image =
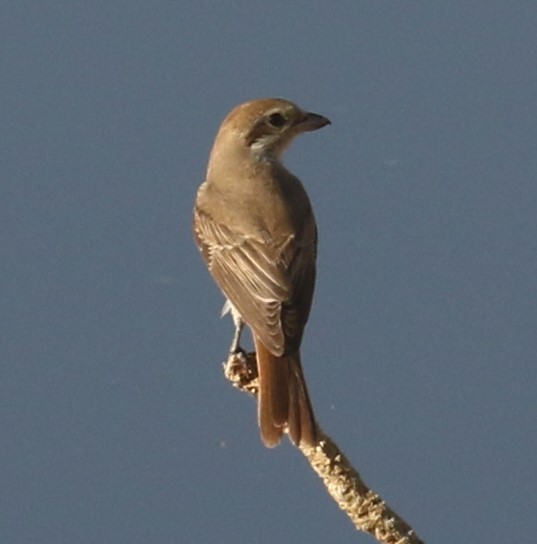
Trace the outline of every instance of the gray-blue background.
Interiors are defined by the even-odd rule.
[[[231,322],[218,319],[222,300],[191,240],[191,209],[217,126],[233,105],[253,97],[282,96],[331,118],[334,125],[296,141],[286,164],[304,180],[315,206],[320,232],[319,274],[313,312],[305,337],[303,359],[318,418],[371,485],[430,542],[528,542],[535,525],[536,498],[537,268],[537,5],[530,1],[398,2],[382,0],[321,2],[14,1],[0,7],[1,314],[0,337],[0,541],[5,544],[239,542],[373,542],[368,535],[356,534],[299,454],[287,444],[271,452],[260,445],[253,401],[232,389],[220,374],[231,334]]]

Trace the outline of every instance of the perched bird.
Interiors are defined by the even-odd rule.
[[[251,328],[255,344],[259,378],[258,415],[261,437],[267,447],[277,446],[285,429],[295,445],[315,446],[316,442],[316,425],[301,365],[300,345],[312,302],[316,271],[317,229],[310,201],[301,182],[282,163],[282,154],[298,134],[319,129],[331,122],[321,115],[303,111],[290,101],[276,98],[249,101],[236,107],[224,120],[217,135],[210,155],[206,179],[198,190],[194,212],[194,236],[213,277],[227,299],[226,307],[231,310],[236,327],[231,351],[237,351],[243,322]]]

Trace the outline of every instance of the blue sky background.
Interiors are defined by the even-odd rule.
[[[286,157],[288,166],[305,182],[316,211],[320,233],[318,287],[303,346],[303,360],[319,423],[337,441],[370,485],[429,542],[527,542],[534,529],[537,481],[537,127],[537,5],[533,2],[395,2],[384,0],[319,2],[20,1],[0,7],[0,241],[0,541],[11,544],[234,542],[373,542],[368,535],[358,534],[326,493],[299,453],[287,444],[271,451],[260,444],[253,401],[226,384],[221,371],[233,327],[219,316],[222,301],[191,239],[191,208],[219,122],[234,105],[253,97],[282,96],[329,117],[334,125],[297,141]]]

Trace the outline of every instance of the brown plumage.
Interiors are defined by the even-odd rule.
[[[252,330],[257,354],[260,387],[258,405],[259,423],[263,442],[268,446],[277,445],[285,428],[294,443],[313,446],[316,442],[316,426],[302,370],[299,349],[310,310],[314,287],[317,237],[315,220],[309,199],[300,181],[282,165],[281,156],[296,135],[325,126],[329,121],[320,115],[304,112],[290,102],[280,99],[263,99],[245,103],[234,109],[222,123],[210,156],[206,180],[198,191],[194,213],[194,234],[211,274],[230,303],[235,319],[244,321]]]

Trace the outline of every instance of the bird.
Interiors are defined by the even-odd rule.
[[[224,309],[231,312],[236,327],[230,352],[238,352],[241,332],[245,323],[251,330],[255,347],[259,381],[258,400],[258,419],[262,442],[268,447],[278,446],[285,431],[296,446],[314,447],[317,442],[317,426],[301,364],[300,347],[312,302],[316,276],[317,228],[311,202],[301,181],[286,168],[282,162],[283,154],[295,137],[303,133],[317,130],[330,124],[329,119],[319,114],[302,110],[294,103],[281,98],[264,98],[241,103],[229,113],[218,130],[209,158],[206,177],[197,192],[194,209],[193,226],[194,237],[211,274],[227,300]]]

